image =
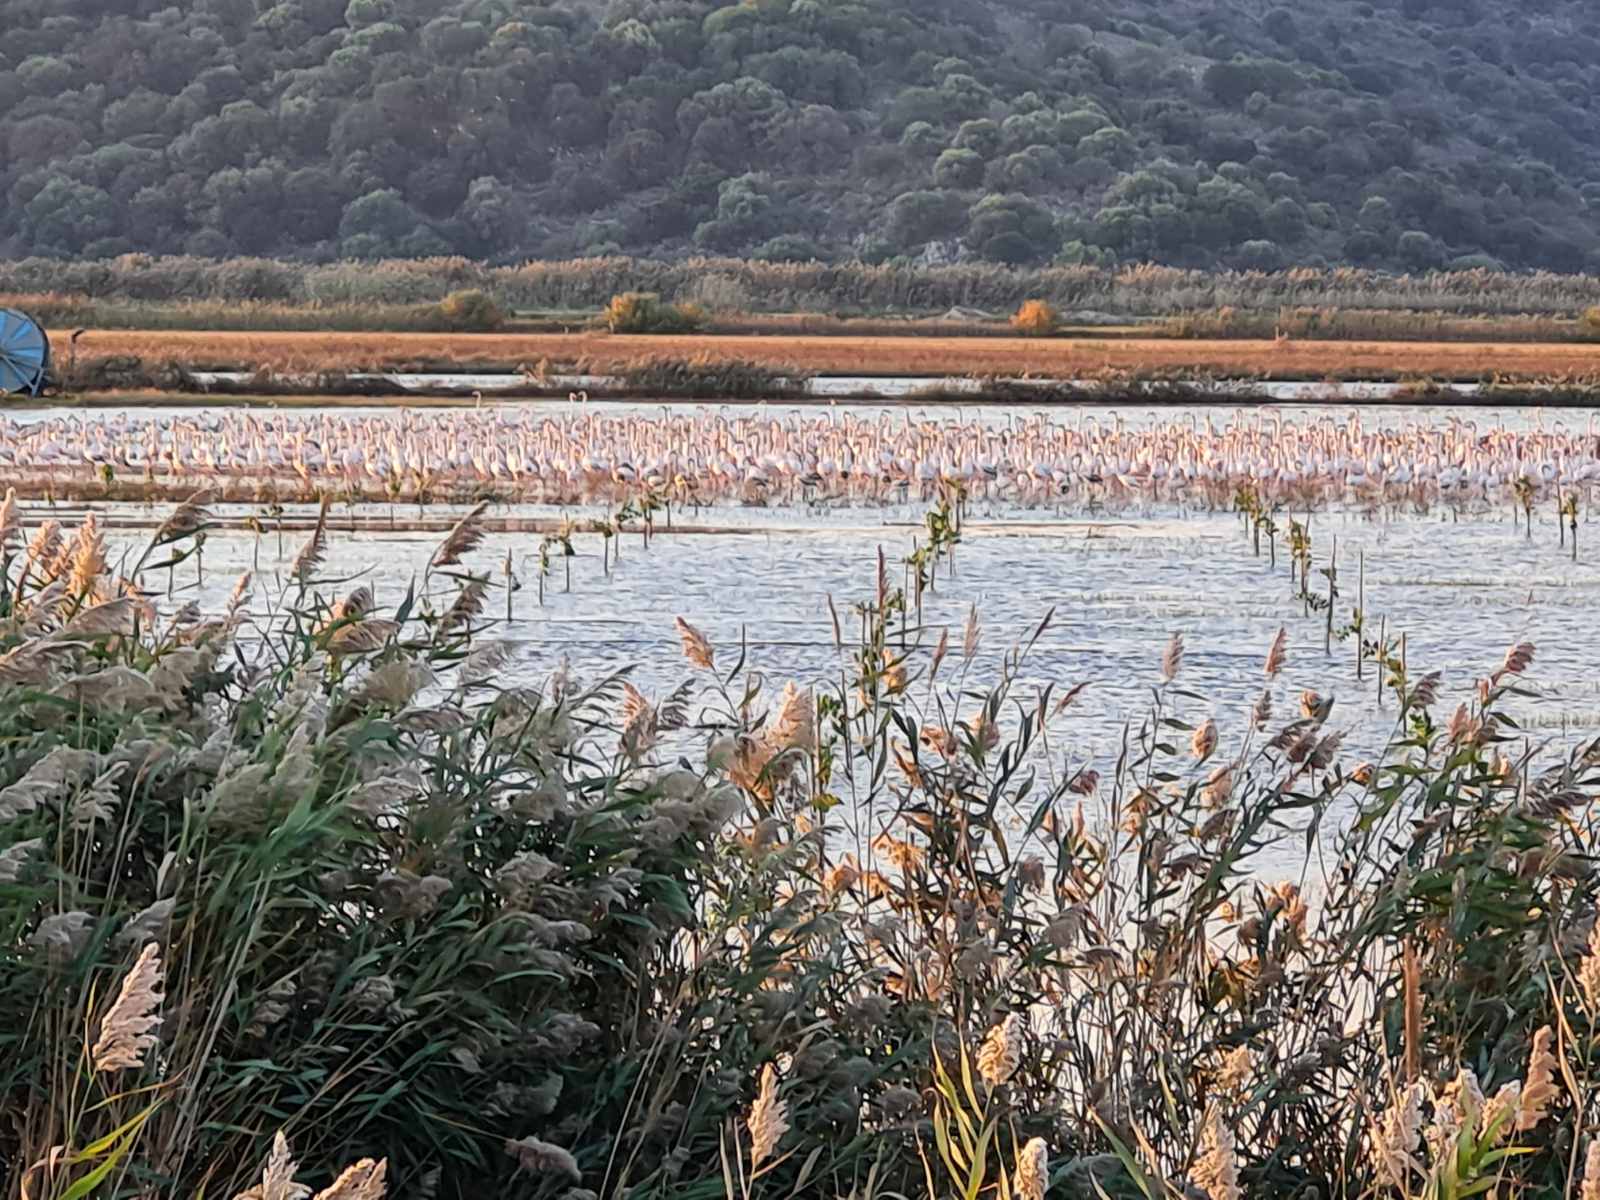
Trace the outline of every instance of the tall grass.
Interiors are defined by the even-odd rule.
[[[316,1187],[356,1157],[380,1164],[397,1196],[951,1195],[1274,1196],[1549,1194],[1575,1186],[1596,1116],[1588,1079],[1600,1053],[1600,948],[1591,857],[1597,750],[1536,755],[1506,710],[1533,658],[1525,646],[1486,668],[1474,705],[1436,715],[1437,678],[1384,664],[1400,721],[1381,765],[1348,763],[1330,701],[1292,693],[1295,646],[1263,647],[1263,696],[1248,716],[1219,710],[1186,688],[1181,637],[1148,664],[1152,706],[1112,760],[1085,759],[1071,727],[1094,684],[1023,685],[1049,616],[1013,644],[973,613],[964,630],[922,628],[886,565],[836,627],[831,676],[778,690],[744,651],[681,625],[683,683],[650,697],[620,676],[580,683],[557,665],[538,689],[509,684],[470,517],[392,609],[320,576],[328,532],[320,522],[283,586],[241,586],[219,613],[154,611],[169,566],[190,560],[211,521],[199,500],[176,512],[138,559],[110,567],[98,528],[23,527],[14,501],[0,509],[0,1158],[14,1196],[83,1196],[96,1169],[105,1195],[232,1195],[258,1180],[280,1131]],[[93,1051],[128,972],[156,944],[165,975],[158,1040],[137,1065],[97,1072]]]
[[[1402,310],[1469,315],[1534,314],[1575,318],[1600,302],[1600,277],[1543,272],[1501,273],[1480,270],[1399,275],[1354,268],[1211,272],[1148,265],[1114,268],[1071,266],[1018,269],[979,263],[938,266],[755,262],[735,259],[659,260],[599,257],[496,267],[460,258],[354,263],[305,264],[259,259],[214,260],[133,254],[99,262],[32,258],[0,263],[0,293],[58,293],[89,299],[169,303],[254,302],[340,309],[434,304],[452,290],[481,289],[507,309],[599,310],[613,295],[636,290],[719,309],[852,314],[898,311],[936,313],[963,306],[1007,314],[1029,299],[1046,300],[1069,316],[1074,310],[1157,317],[1229,307],[1268,312],[1304,306],[1348,310]]]

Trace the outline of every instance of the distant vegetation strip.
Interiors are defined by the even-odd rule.
[[[661,370],[664,363],[687,373],[723,373],[733,366],[800,379],[825,374],[999,378],[1085,379],[1109,373],[1168,378],[1325,379],[1435,379],[1457,381],[1585,381],[1600,375],[1600,344],[1310,341],[1295,339],[1048,338],[852,338],[845,336],[719,336],[715,334],[636,334],[240,333],[170,330],[95,330],[78,339],[75,355],[60,354],[66,386],[88,388],[163,386],[162,371],[177,379],[184,371],[229,370],[271,374],[349,373],[353,371],[519,371],[532,379],[559,373],[611,374]],[[69,347],[70,331],[57,330],[52,337]]]
[[[1357,268],[1300,268],[1282,271],[1205,271],[1148,265],[1017,268],[985,263],[943,265],[766,262],[729,258],[698,258],[672,262],[619,256],[492,266],[462,258],[309,264],[257,258],[214,259],[130,254],[111,259],[70,261],[41,258],[0,261],[0,295],[53,297],[57,303],[143,302],[203,311],[209,302],[258,305],[258,313],[309,307],[340,320],[394,306],[382,319],[409,328],[402,311],[436,306],[451,293],[482,291],[504,312],[597,312],[620,293],[647,293],[719,314],[807,312],[846,317],[898,314],[1003,320],[1029,300],[1045,300],[1070,321],[1091,313],[1124,318],[1161,318],[1226,311],[1275,314],[1282,310],[1397,311],[1457,316],[1578,318],[1600,303],[1600,276],[1477,270],[1396,275]]]

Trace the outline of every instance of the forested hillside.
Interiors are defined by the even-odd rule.
[[[1570,270],[1600,267],[1600,14],[1582,0],[1530,0],[1513,8],[1483,0],[1322,0],[1280,5],[1250,0],[696,0],[190,0],[0,0],[0,253],[107,256],[135,251],[335,258],[461,254],[501,261],[614,252],[675,256],[703,252],[804,259],[978,258],[1010,263],[1152,261],[1242,267],[1340,263],[1419,269],[1455,263]]]

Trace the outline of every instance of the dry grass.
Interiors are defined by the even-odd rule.
[[[741,362],[798,374],[939,375],[1086,377],[1104,371],[1183,373],[1231,376],[1478,379],[1489,377],[1585,376],[1600,372],[1600,344],[1580,344],[1239,340],[981,338],[555,334],[326,333],[320,332],[92,331],[78,340],[78,358],[137,357],[148,364],[173,362],[194,369],[262,369],[277,372],[329,372],[422,367],[579,369],[604,373],[632,369],[652,360],[692,359],[705,364]],[[63,346],[71,333],[58,330],[51,333]]]

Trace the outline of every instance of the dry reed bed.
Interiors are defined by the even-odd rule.
[[[1503,273],[1484,270],[1399,275],[1355,268],[1212,272],[1158,266],[1009,268],[980,262],[945,266],[770,263],[703,257],[674,262],[617,257],[535,262],[499,268],[461,258],[403,261],[302,264],[250,258],[226,260],[132,254],[105,261],[70,261],[36,258],[0,263],[0,293],[61,293],[99,299],[168,302],[221,301],[355,306],[431,304],[455,289],[483,289],[508,308],[555,310],[597,309],[616,293],[644,290],[718,310],[939,313],[959,305],[1009,313],[1025,300],[1042,297],[1064,310],[1087,309],[1153,318],[1229,307],[1269,312],[1295,305],[1490,315],[1538,314],[1574,317],[1600,302],[1600,277],[1543,272]]]
[[[1025,689],[1017,681],[1050,616],[1001,657],[975,610],[963,629],[922,629],[886,561],[837,632],[835,681],[778,689],[684,620],[661,648],[685,659],[680,687],[648,697],[618,676],[582,686],[558,668],[542,688],[506,686],[477,514],[452,528],[399,608],[378,612],[368,589],[319,578],[330,532],[320,521],[279,594],[256,597],[244,579],[221,611],[155,614],[140,580],[192,559],[212,517],[197,501],[174,512],[139,559],[109,570],[99,527],[26,527],[12,498],[0,506],[0,771],[0,1167],[35,1200],[106,1194],[300,1195],[289,1179],[327,1185],[322,1200],[408,1196],[870,1196],[1419,1197],[1574,1194],[1600,1188],[1595,1069],[1600,1066],[1600,949],[1592,845],[1599,751],[1537,756],[1504,712],[1534,661],[1524,644],[1484,670],[1474,704],[1436,713],[1439,678],[1375,647],[1400,720],[1384,764],[1347,762],[1333,698],[1293,693],[1296,641],[1286,631],[1262,650],[1262,696],[1246,718],[1186,691],[1182,636],[1151,652],[1152,708],[1114,761],[1084,761],[1071,735],[1074,706],[1094,703],[1093,679]],[[1260,879],[1253,865],[1294,846],[1305,854],[1304,885]],[[918,591],[935,583],[939,553],[914,560]]]
[[[212,331],[93,331],[78,340],[79,360],[135,358],[146,364],[174,364],[190,369],[236,369],[298,374],[400,369],[476,369],[579,370],[597,373],[625,371],[670,358],[704,367],[740,363],[791,374],[1088,377],[1104,371],[1302,379],[1424,377],[1446,379],[1505,377],[1592,376],[1600,372],[1600,344],[1572,344],[1159,339],[897,338],[573,334],[271,333]],[[64,360],[67,332],[52,332]]]

